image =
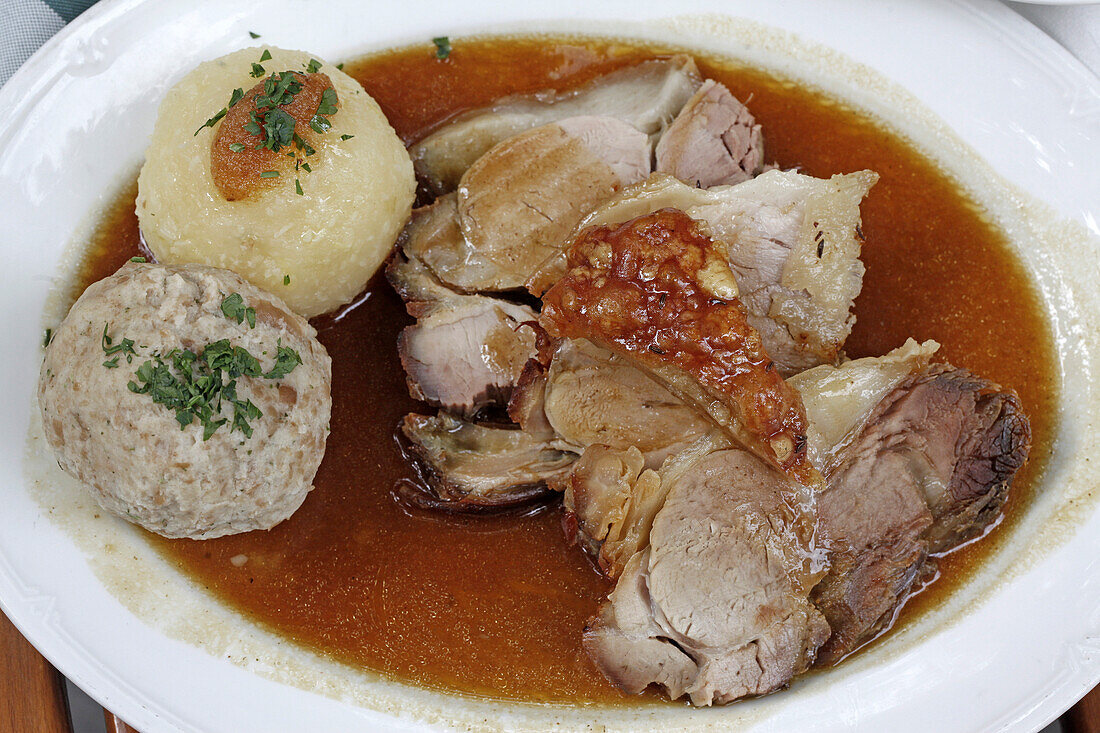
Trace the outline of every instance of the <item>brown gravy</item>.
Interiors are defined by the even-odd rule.
[[[577,548],[565,545],[556,506],[525,516],[468,518],[431,516],[402,508],[390,494],[396,483],[413,477],[394,440],[394,427],[406,412],[426,409],[409,399],[394,345],[397,333],[408,321],[399,301],[381,278],[375,278],[364,302],[341,319],[315,320],[334,365],[332,431],[314,489],[299,512],[274,530],[203,541],[149,539],[163,554],[215,596],[264,626],[333,658],[407,682],[449,691],[521,700],[590,703],[625,699],[601,677],[580,648],[580,631],[609,587]],[[865,282],[856,306],[858,322],[846,348],[850,356],[880,355],[911,337],[940,341],[940,356],[1017,390],[1032,421],[1035,441],[1031,461],[1016,480],[1003,522],[989,536],[941,560],[941,578],[902,610],[901,624],[958,587],[1027,506],[1051,447],[1057,391],[1051,333],[1034,288],[1002,236],[946,175],[903,140],[866,116],[788,81],[713,59],[699,59],[704,74],[722,81],[749,106],[764,129],[768,160],[818,176],[870,167],[882,176],[863,206]],[[374,96],[405,141],[413,141],[448,117],[507,93],[571,86],[622,65],[661,53],[663,49],[580,39],[456,40],[451,58],[438,62],[428,46],[381,53],[348,65],[348,70]],[[139,250],[133,182],[117,198],[92,238],[80,285],[108,276]],[[249,558],[241,568],[229,561],[239,554]]]

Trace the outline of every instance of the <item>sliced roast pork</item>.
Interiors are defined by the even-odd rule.
[[[459,511],[524,504],[548,492],[547,483],[562,481],[577,455],[561,449],[552,441],[539,438],[521,430],[475,424],[441,413],[437,416],[407,415],[401,427],[402,431],[427,483],[439,500],[435,507]]]
[[[411,147],[410,152],[419,175],[437,195],[457,189],[461,178],[474,162],[496,144],[527,130],[571,117],[597,115],[613,117],[634,127],[651,138],[651,144],[699,87],[701,80],[691,57],[678,55],[667,59],[649,61],[612,72],[576,89],[560,94],[550,90],[532,94],[503,97],[486,108],[474,110],[459,116]]]
[[[576,446],[604,445],[617,450],[635,448],[642,452],[647,467],[656,468],[668,456],[679,452],[714,428],[712,423],[622,357],[582,339],[565,339],[560,343],[551,360],[545,387],[543,409],[550,425],[561,439]]]
[[[568,254],[569,273],[544,296],[540,323],[553,337],[586,338],[630,360],[676,396],[708,416],[733,439],[796,479],[810,484],[820,479],[806,457],[806,420],[799,395],[783,381],[765,353],[758,333],[748,322],[723,248],[708,236],[702,224],[678,210],[665,209],[614,227],[590,227],[572,245]]]
[[[603,673],[625,692],[638,693],[651,684],[661,685],[673,700],[686,694],[695,705],[723,704],[745,696],[772,693],[810,666],[819,645],[829,636],[829,626],[807,597],[820,573],[812,559],[813,518],[807,492],[746,450],[730,449],[712,452],[688,450],[660,471],[666,499],[652,520],[648,547],[630,557],[614,589],[584,633],[584,646]]]
[[[412,397],[470,418],[489,405],[506,405],[527,361],[536,356],[538,345],[537,316],[529,307],[482,296],[454,295],[438,302],[420,317],[416,323],[404,329],[398,339],[398,350]]]
[[[898,608],[931,567],[925,561],[930,554],[945,552],[986,531],[1001,511],[1012,478],[1026,459],[1031,431],[1015,394],[959,368],[927,362],[935,344],[910,344],[880,359],[861,359],[836,367],[822,366],[791,379],[804,395],[811,424],[811,449],[819,459],[827,481],[817,497],[818,529],[822,540],[830,549],[831,569],[813,593],[813,600],[829,621],[832,633],[816,658],[819,666],[835,663],[877,635],[892,622]]]
[[[868,170],[823,180],[787,171],[769,171],[736,186],[698,189],[665,175],[654,175],[648,181],[623,191],[580,222],[574,236],[588,226],[618,224],[663,208],[675,208],[708,225],[710,234],[726,247],[728,262],[734,274],[750,325],[760,333],[766,351],[785,376],[822,363],[835,363],[855,321],[851,306],[861,289],[864,269],[859,259],[861,239],[859,204],[878,177]],[[541,264],[527,286],[534,294],[541,294],[566,273],[565,255],[558,255]]]
[[[430,206],[416,211],[401,241],[405,253],[424,262],[441,282],[460,291],[494,292],[521,288],[537,266],[564,247],[570,232],[581,218],[624,187],[645,179],[650,174],[651,150],[645,135],[626,123],[611,117],[575,117],[529,130],[497,144],[476,161],[465,174],[456,193],[444,195]]]
[[[661,137],[656,147],[656,170],[673,176],[690,185],[701,188],[740,183],[757,175],[763,166],[763,141],[761,129],[748,109],[721,84],[707,79],[684,107]]]

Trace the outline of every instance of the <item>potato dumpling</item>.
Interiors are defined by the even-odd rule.
[[[257,288],[230,271],[198,265],[171,266],[132,263],[89,287],[73,306],[48,345],[39,380],[39,401],[45,435],[62,468],[84,484],[104,508],[163,536],[201,539],[271,527],[290,516],[305,499],[324,454],[331,409],[331,361],[311,326],[276,297]]]
[[[198,263],[231,270],[283,299],[297,313],[309,317],[330,311],[355,298],[385,259],[408,217],[415,194],[415,179],[408,153],[375,101],[348,75],[306,53],[266,47],[245,49],[200,65],[169,91],[162,103],[138,183],[137,213],[143,236],[159,262],[170,264]],[[206,124],[225,108],[227,113]]]

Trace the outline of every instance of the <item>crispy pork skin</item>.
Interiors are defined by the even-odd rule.
[[[438,195],[454,190],[469,167],[496,144],[530,129],[572,117],[591,115],[609,116],[629,124],[649,137],[651,145],[701,84],[701,80],[693,60],[682,54],[670,58],[648,61],[606,74],[577,89],[562,93],[547,90],[532,94],[505,97],[484,108],[471,111],[459,116],[411,147],[410,153],[419,176]]]
[[[673,176],[690,185],[700,188],[740,183],[757,175],[763,164],[763,141],[761,129],[748,109],[721,84],[707,79],[686,104],[669,127],[662,135],[656,147],[656,170]]]
[[[789,171],[769,171],[739,185],[700,190],[664,174],[656,174],[645,182],[624,190],[584,218],[574,232],[574,238],[589,226],[618,224],[663,208],[676,208],[707,224],[713,237],[723,242],[751,325],[760,333],[766,351],[786,377],[822,363],[835,363],[855,321],[851,308],[862,287],[863,266],[859,258],[862,241],[859,204],[878,177],[868,170],[823,180]],[[564,252],[540,264],[526,285],[531,292],[539,296],[565,274],[567,268]]]
[[[422,476],[439,500],[435,507],[458,511],[474,511],[485,508],[513,506],[526,503],[548,492],[547,482],[561,481],[576,458],[576,454],[560,449],[551,441],[541,439],[521,430],[474,424],[440,412],[438,417],[410,414],[403,421],[401,429],[411,451],[421,469]]]
[[[481,296],[454,295],[437,303],[414,324],[405,328],[398,338],[398,350],[412,396],[458,415],[471,417],[489,405],[505,406],[528,360],[536,355],[538,338],[535,312],[526,306]]]
[[[625,692],[638,693],[651,684],[661,685],[673,700],[686,694],[694,705],[723,704],[745,696],[765,694],[779,689],[811,665],[816,648],[829,636],[828,624],[806,597],[818,576],[811,559],[813,520],[805,490],[747,451],[731,449],[710,452],[689,450],[660,471],[667,496],[652,521],[648,547],[630,557],[614,590],[585,631],[584,646],[604,674]]]
[[[681,399],[707,415],[734,439],[799,481],[811,483],[820,479],[806,457],[806,421],[799,394],[785,383],[764,351],[758,332],[749,324],[738,296],[738,289],[721,246],[707,235],[702,225],[679,210],[667,209],[632,220],[617,227],[590,227],[573,243],[568,254],[569,273],[544,296],[540,323],[554,337],[585,338],[629,359]]]

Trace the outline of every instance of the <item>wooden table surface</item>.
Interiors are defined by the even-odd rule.
[[[4,615],[0,612],[0,658],[5,666],[0,677],[0,733],[72,733],[63,677],[28,643]],[[1100,686],[1086,696],[1061,719],[1068,733],[1100,733]],[[109,712],[105,712],[107,733],[138,733],[134,729]]]

